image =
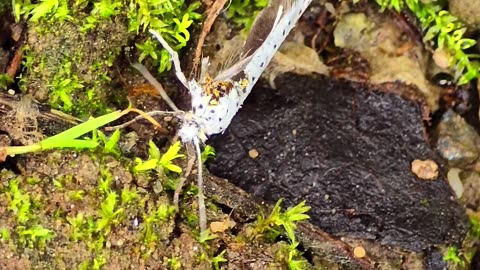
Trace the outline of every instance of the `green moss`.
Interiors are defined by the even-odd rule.
[[[141,61],[148,61],[161,72],[170,68],[169,54],[147,35],[136,36],[151,28],[158,32],[178,50],[185,47],[190,38],[189,29],[194,21],[200,19],[200,15],[193,10],[199,9],[200,3],[196,2],[186,6],[183,0],[168,0],[164,1],[150,0],[79,0],[75,1],[57,0],[42,0],[33,3],[29,0],[17,0],[15,4],[16,16],[27,19],[30,31],[24,62],[24,72],[20,78],[21,89],[34,95],[39,101],[47,101],[55,108],[83,118],[93,114],[103,114],[129,105],[126,99],[128,89],[118,89],[118,84],[111,80],[118,75],[118,69],[112,66],[124,48],[130,45],[135,38]]]
[[[450,247],[449,247],[443,258],[444,261],[449,262],[456,266],[457,267],[461,267],[461,268],[465,267],[466,263],[464,256],[458,251],[457,247],[453,246],[452,246]]]
[[[13,233],[14,238],[17,239],[19,246],[24,246],[41,248],[45,247],[46,242],[55,238],[56,234],[51,230],[47,229],[40,223],[39,218],[36,213],[42,208],[39,195],[34,196],[22,190],[20,184],[24,182],[20,179],[11,179],[6,188],[0,194],[6,197],[9,204],[8,209],[13,215],[16,221],[15,230]],[[7,240],[11,238],[11,233],[6,228],[2,228],[2,239]],[[6,221],[9,218],[4,217]]]
[[[160,239],[166,237],[161,235],[162,233],[159,227],[160,226],[172,218],[175,212],[175,208],[173,205],[161,203],[155,208],[150,210],[142,216],[144,221],[141,227],[141,240],[145,245],[150,246],[156,242]],[[151,253],[154,250],[150,250]]]
[[[253,23],[256,16],[263,8],[267,6],[269,0],[232,0],[227,11],[227,17],[232,20],[236,23],[245,27],[245,31],[249,31]]]

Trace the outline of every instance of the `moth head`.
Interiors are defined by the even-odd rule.
[[[180,129],[178,130],[178,134],[184,143],[190,143],[196,141],[204,142],[208,139],[207,138],[205,134],[199,124],[194,114],[188,112],[183,115],[182,120],[181,118],[182,122]]]

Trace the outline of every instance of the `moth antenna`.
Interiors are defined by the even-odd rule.
[[[173,62],[176,74],[177,77],[182,84],[188,89],[188,83],[186,77],[182,71],[181,68],[180,61],[178,55],[178,53],[171,48],[165,40],[161,37],[159,33],[154,30],[150,29],[149,32],[150,33],[157,39],[164,48],[169,53],[171,57],[171,61]]]
[[[169,97],[163,88],[163,87],[151,74],[142,64],[138,63],[135,63],[131,65],[140,72],[158,92],[162,98],[173,111],[178,112],[182,112],[180,111]]]
[[[201,151],[198,139],[196,137],[193,141],[196,151],[196,156],[198,168],[197,176],[198,194],[199,219],[200,231],[202,232],[206,230],[207,228],[207,220],[206,213],[205,200],[203,190],[203,173],[202,169],[203,169],[201,157]]]
[[[229,0],[228,4],[222,11],[222,13],[228,10],[228,9],[231,5],[232,4],[232,0]]]
[[[202,58],[201,66],[200,71],[200,75],[199,80],[200,82],[204,82],[204,80],[208,71],[209,63],[209,57],[204,57],[206,58]]]

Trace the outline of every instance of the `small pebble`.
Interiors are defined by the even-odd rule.
[[[15,95],[15,91],[12,89],[8,89],[7,93],[10,95],[13,95],[11,96]]]
[[[438,175],[438,166],[434,161],[430,160],[421,160],[415,159],[411,164],[411,171],[419,178],[425,180],[433,180],[437,179]]]
[[[353,252],[355,257],[358,258],[362,258],[366,256],[366,251],[362,246],[358,246],[356,247],[355,247]]]
[[[250,158],[254,159],[258,157],[259,155],[258,151],[256,149],[252,149],[250,150],[249,150],[248,154]]]
[[[215,221],[210,223],[210,231],[213,233],[219,232],[223,232],[227,230],[228,228],[228,224],[226,224],[226,222]]]

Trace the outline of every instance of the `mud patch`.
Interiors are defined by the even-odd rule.
[[[458,243],[463,239],[468,227],[463,209],[458,205],[441,169],[436,181],[422,181],[411,172],[411,162],[416,159],[431,159],[440,164],[439,159],[426,143],[420,106],[417,102],[404,99],[398,96],[370,90],[361,85],[320,78],[314,79],[286,74],[277,79],[278,91],[258,88],[251,95],[224,135],[213,138],[211,142],[217,151],[217,159],[209,165],[210,172],[225,178],[271,204],[283,196],[288,204],[293,205],[305,199],[312,208],[310,214],[312,221],[326,231],[336,235],[378,240],[382,244],[398,246],[415,251],[421,251],[435,244]],[[248,152],[254,148],[259,154],[255,159],[249,157]]]

